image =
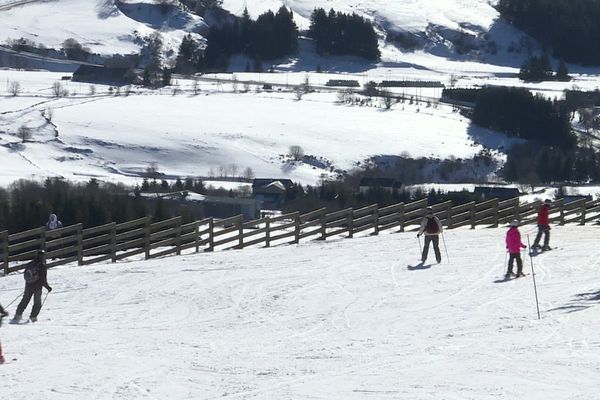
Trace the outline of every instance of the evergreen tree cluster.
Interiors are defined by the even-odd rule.
[[[539,57],[533,56],[522,65],[519,74],[519,79],[527,81],[546,81],[551,80],[568,81],[572,78],[568,74],[568,70],[566,64],[561,59],[556,74],[554,74],[548,55],[544,54]]]
[[[311,16],[311,23],[309,31],[309,36],[316,41],[316,51],[322,55],[353,55],[361,57],[371,61],[375,61],[380,59],[381,55],[378,45],[378,40],[377,35],[371,22],[367,19],[354,13],[350,15],[339,12],[335,12],[332,8],[328,14],[322,7],[314,10]]]
[[[258,61],[275,59],[295,54],[298,49],[298,29],[293,19],[293,13],[283,5],[275,14],[270,10],[260,15],[255,22],[250,17],[246,9],[241,19],[237,19],[232,23],[217,27],[211,27],[207,36],[207,45],[204,55],[204,61],[207,71],[222,71],[228,69],[229,59],[233,54],[242,53]]]
[[[187,74],[192,74],[205,69],[204,58],[202,48],[202,44],[191,36],[191,34],[187,34],[182,40],[178,53],[176,61],[175,70],[176,73]]]
[[[584,147],[569,149],[553,146],[545,146],[541,147],[530,144],[514,145],[509,152],[503,171],[503,175],[506,180],[526,184],[548,184],[558,182],[567,182],[584,183],[600,181],[600,154],[590,148]]]
[[[563,102],[551,101],[539,95],[534,96],[527,89],[521,88],[499,87],[487,87],[482,89],[477,96],[472,118],[473,122],[481,126],[502,132],[512,136],[528,140],[533,140],[543,144],[561,146],[565,148],[572,148],[575,144],[575,139],[571,131],[569,112]]]
[[[554,51],[554,55],[567,61],[587,65],[600,65],[600,19],[600,0],[499,0],[498,8],[502,16],[519,28],[527,32],[540,41],[544,46],[551,47]]]

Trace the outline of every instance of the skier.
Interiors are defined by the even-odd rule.
[[[434,214],[432,208],[428,206],[426,213],[421,222],[421,225],[417,235],[417,239],[423,234],[425,234],[425,238],[423,251],[421,260],[423,263],[427,260],[430,242],[433,246],[435,253],[437,263],[441,263],[441,255],[439,247],[439,236],[443,230],[441,222]]]
[[[539,209],[537,219],[538,231],[532,248],[541,248],[542,251],[551,250],[549,246],[550,233],[549,218],[549,212],[551,201],[552,200],[546,199]],[[544,242],[543,247],[539,245],[542,235],[544,233]]]
[[[46,224],[46,229],[51,230],[62,228],[62,222],[58,220],[58,218],[56,214],[52,213],[51,215],[50,213],[49,219]]]
[[[2,306],[1,304],[0,307],[0,326],[1,326],[3,318],[9,315],[8,312],[6,312]],[[0,342],[0,364],[3,364],[5,361],[4,356],[3,358],[2,346]]]
[[[506,247],[509,254],[508,269],[505,278],[508,279],[514,273],[512,272],[515,259],[517,263],[517,277],[525,276],[523,272],[523,263],[521,257],[521,249],[527,248],[521,241],[521,235],[518,229],[519,223],[517,220],[513,220],[510,224],[510,227],[506,235]]]
[[[42,290],[44,286],[48,292],[52,292],[52,288],[47,281],[47,270],[44,259],[45,253],[43,250],[39,250],[33,261],[27,265],[23,275],[26,282],[22,300],[18,305],[14,316],[10,323],[19,323],[22,317],[22,314],[32,297],[34,298],[34,303],[31,311],[29,320],[32,322],[37,322],[37,317],[41,309],[42,304],[41,300]]]

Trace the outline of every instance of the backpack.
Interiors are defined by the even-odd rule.
[[[427,223],[425,227],[425,232],[428,234],[435,234],[439,233],[439,228],[434,216],[430,218],[427,218]]]
[[[40,277],[40,272],[39,263],[34,261],[35,262],[30,263],[26,268],[23,275],[26,283],[34,283],[38,281]]]

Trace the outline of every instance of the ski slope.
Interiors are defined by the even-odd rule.
[[[49,281],[53,288],[37,324],[2,326],[0,334],[7,359],[18,358],[1,367],[0,394],[13,400],[44,399],[316,399],[540,399],[596,399],[600,369],[600,275],[597,244],[598,226],[553,227],[551,244],[559,248],[534,258],[542,319],[538,321],[531,277],[498,283],[504,272],[504,229],[453,230],[444,233],[451,261],[416,269],[411,267],[419,257],[414,232],[276,247],[179,256],[146,262],[138,261],[83,267],[63,267],[49,271]],[[19,274],[0,278],[0,301],[5,305],[21,292],[24,281]],[[523,234],[535,228],[530,226],[521,228]],[[532,271],[527,258],[525,272]]]

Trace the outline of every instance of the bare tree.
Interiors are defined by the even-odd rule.
[[[22,141],[24,143],[32,138],[33,134],[33,132],[31,128],[24,125],[23,125],[18,128],[17,135]]]
[[[302,147],[298,145],[291,145],[289,149],[289,153],[292,158],[296,161],[300,161],[303,159],[304,155],[304,151]]]
[[[9,85],[9,94],[10,92],[13,96],[17,96],[21,93],[22,89],[21,84],[17,81],[11,81]]]
[[[303,95],[306,93],[303,87],[300,85],[295,88],[294,92],[296,100],[298,101],[302,100]]]
[[[238,92],[238,80],[236,75],[234,73],[232,76],[232,82],[233,92],[236,93]]]
[[[243,177],[246,179],[253,179],[255,176],[253,169],[251,167],[247,167],[244,171],[243,173]]]
[[[391,94],[389,91],[386,91],[382,92],[382,102],[383,104],[387,110],[391,109],[392,106],[394,102]]]
[[[199,83],[197,78],[194,78],[194,80],[192,84],[192,88],[194,95],[198,95],[199,91],[200,91],[199,87]]]
[[[159,170],[158,163],[154,162],[152,162],[146,169],[146,175],[150,178],[156,179],[159,175]]]
[[[218,168],[219,172],[219,176],[221,177],[225,177],[227,173],[227,169],[224,165],[220,165]]]
[[[56,97],[66,97],[70,94],[69,93],[67,89],[63,87],[62,83],[58,81],[57,81],[53,83],[52,88],[52,94]]]
[[[228,165],[228,169],[231,174],[232,177],[234,177],[238,174],[239,170],[239,166],[237,164],[233,163]]]
[[[46,119],[48,123],[51,123],[54,115],[54,113],[53,109],[49,108],[47,109],[46,109],[42,112],[42,116]]]
[[[95,95],[96,93],[96,87],[94,85],[90,85],[89,88],[89,94],[91,95]]]

